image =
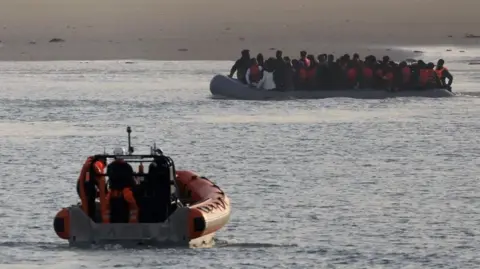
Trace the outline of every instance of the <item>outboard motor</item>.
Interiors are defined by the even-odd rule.
[[[140,213],[140,222],[149,223],[162,222],[166,220],[175,209],[175,208],[172,204],[175,198],[171,196],[176,190],[175,185],[172,186],[172,182],[175,182],[175,176],[176,174],[173,160],[169,157],[160,155],[154,157],[154,161],[149,166],[148,172],[142,185],[142,203]]]

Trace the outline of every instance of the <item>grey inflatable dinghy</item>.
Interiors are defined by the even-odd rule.
[[[408,90],[404,90],[393,92],[384,90],[370,89],[343,89],[327,90],[307,91],[303,90],[295,91],[269,91],[249,86],[227,76],[221,75],[215,75],[210,83],[210,90],[213,96],[233,99],[248,100],[274,100],[297,99],[312,99],[335,98],[377,99],[393,98],[398,97],[423,97],[432,98],[451,97],[455,94],[445,89]]]

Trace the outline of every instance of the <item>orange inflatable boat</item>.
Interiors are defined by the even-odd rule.
[[[104,154],[92,156],[85,163],[77,184],[77,192],[80,197],[80,203],[60,210],[55,217],[53,226],[56,233],[60,238],[68,240],[71,246],[84,246],[108,244],[119,244],[129,246],[141,245],[207,247],[212,245],[215,233],[229,222],[231,209],[230,201],[226,194],[213,182],[190,171],[176,171],[173,161],[154,146],[149,155],[134,155],[130,142],[131,128],[126,128],[129,135],[129,149],[127,153],[121,148],[115,150],[113,155]],[[134,168],[132,163],[138,163],[138,169]],[[148,170],[143,168],[148,162]],[[106,171],[100,171],[106,165]]]

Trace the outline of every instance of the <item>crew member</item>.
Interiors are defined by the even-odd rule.
[[[106,162],[106,158],[98,158],[92,165],[92,161],[94,161],[94,156],[88,157],[83,166],[79,177],[77,181],[77,192],[80,198],[81,202],[81,208],[93,221],[97,221],[96,218],[96,206],[95,199],[99,196],[101,208],[105,204],[106,192],[107,192],[105,179],[103,175]]]
[[[106,206],[102,213],[102,219],[103,223],[138,223],[138,208],[136,200],[134,197],[132,189],[135,185],[133,168],[119,156],[107,167],[107,174],[109,178],[109,186],[110,190],[106,198]]]

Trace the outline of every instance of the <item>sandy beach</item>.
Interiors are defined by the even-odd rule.
[[[288,55],[297,56],[299,51],[304,49],[315,54],[324,53],[340,54],[358,52],[362,54],[389,55],[396,59],[408,56],[409,52],[395,51],[395,46],[448,44],[454,46],[466,46],[479,44],[480,38],[465,38],[466,34],[480,35],[480,18],[478,14],[480,0],[407,0],[403,1],[377,0],[354,1],[350,0],[265,0],[261,1],[249,0],[236,1],[224,0],[66,0],[3,0],[0,4],[0,60],[6,61],[29,60],[39,61],[48,60],[100,60],[123,59],[172,60],[232,60],[238,56],[241,49],[248,48],[255,54],[261,52],[268,56],[281,49]],[[56,37],[61,42],[49,42]]]

